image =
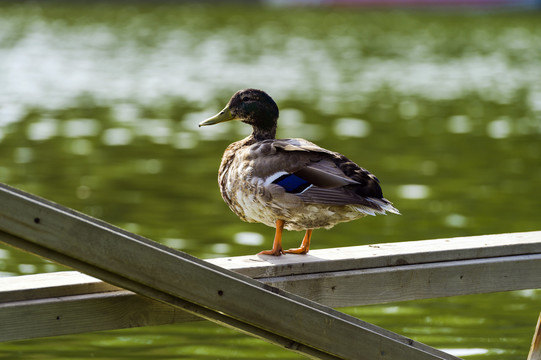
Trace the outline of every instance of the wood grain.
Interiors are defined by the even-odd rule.
[[[455,357],[301,297],[272,287],[117,228],[111,225],[4,185],[0,185],[0,238],[9,244],[62,263],[112,284],[165,303],[211,321],[237,329],[270,342],[315,358],[373,359],[377,358],[398,359],[406,358],[425,359],[456,359]]]

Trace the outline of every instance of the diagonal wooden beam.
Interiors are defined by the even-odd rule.
[[[379,358],[392,359],[458,359],[450,355],[324,306],[224,269],[87,216],[5,185],[0,185],[0,229],[3,241],[27,251],[49,258],[120,287],[177,307],[195,315],[223,325],[231,327],[289,349],[315,358],[328,359],[338,358],[366,360]]]
[[[541,313],[538,319],[531,346],[528,356],[527,360],[541,360]]]

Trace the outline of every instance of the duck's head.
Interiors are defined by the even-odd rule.
[[[279,115],[279,111],[277,106],[273,99],[266,93],[260,90],[254,89],[246,89],[239,91],[232,96],[225,108],[216,115],[205,120],[198,125],[201,126],[211,125],[232,120],[239,120],[245,123],[252,125],[254,131],[254,135],[262,135],[274,137],[276,131],[277,121]]]

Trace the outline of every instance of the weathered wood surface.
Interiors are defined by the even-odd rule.
[[[214,259],[207,261],[250,276],[272,275],[259,280],[329,306],[339,307],[468,294],[535,288],[541,288],[541,232],[531,232],[432,240],[330,249],[312,250],[308,256],[289,255],[278,258],[251,256]],[[195,316],[188,316],[170,306],[154,301],[134,300],[140,296],[77,272],[62,272],[6,278],[0,278],[0,298],[5,303],[0,305],[0,323],[10,325],[0,329],[0,341],[139,326],[164,324],[196,320]],[[23,316],[25,311],[32,312],[33,316]]]
[[[541,288],[541,277],[538,270],[541,269],[541,254],[537,255],[526,255],[492,259],[466,260],[370,269],[345,271],[327,274],[301,275],[273,278],[264,278],[259,280],[269,284],[332,307],[353,306],[460,295],[474,294],[536,288]]]
[[[49,258],[123,288],[168,304],[208,320],[237,329],[270,342],[315,358],[330,359],[338,358],[366,360],[378,358],[397,359],[457,359],[430,347],[290,293],[272,287],[117,228],[108,224],[4,185],[0,185],[0,240],[22,249]]]
[[[328,249],[312,250],[306,255],[299,257],[288,255],[274,258],[251,256],[244,256],[207,260],[215,264],[254,278],[261,278],[352,270],[368,269],[413,264],[423,264],[450,261],[467,260],[518,255],[541,254],[541,231],[513,233],[414,241]]]
[[[0,278],[0,305],[9,302],[44,299],[50,298],[100,293],[122,290],[124,290],[96,278],[76,271],[62,271],[64,272],[46,273],[20,276]]]
[[[531,347],[529,353],[527,360],[541,360],[541,314],[540,314],[538,319],[537,324],[532,341]]]
[[[8,341],[73,334],[103,330],[128,328],[144,326],[160,325],[202,320],[202,319],[172,306],[124,290],[104,293],[94,293],[82,295],[75,295],[37,300],[29,300],[0,304],[0,341]]]

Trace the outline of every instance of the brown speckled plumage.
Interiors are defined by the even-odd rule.
[[[338,223],[357,219],[367,215],[384,214],[388,212],[399,213],[389,201],[384,198],[377,178],[341,154],[324,149],[304,139],[275,139],[278,114],[278,108],[270,96],[260,90],[249,89],[236,92],[222,112],[199,125],[209,125],[219,122],[238,119],[253,126],[253,133],[244,139],[228,146],[224,153],[219,171],[219,186],[223,198],[232,211],[244,221],[251,222],[259,222],[275,228],[277,223],[289,230],[309,230],[308,239],[312,228],[329,228]],[[297,190],[292,190],[279,180],[289,176],[302,187]],[[280,251],[273,250],[272,255],[278,255],[283,252],[280,245]]]

